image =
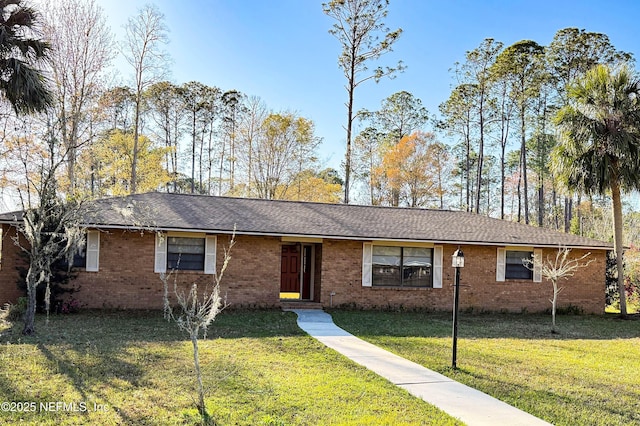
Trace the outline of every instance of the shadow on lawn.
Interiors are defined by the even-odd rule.
[[[93,342],[99,342],[102,349],[105,345],[116,349],[137,342],[170,342],[189,341],[188,336],[180,332],[176,324],[166,321],[161,311],[120,311],[93,310],[69,315],[52,315],[48,325],[45,324],[45,317],[39,314],[36,319],[36,334],[32,336],[22,336],[20,323],[15,323],[13,327],[0,334],[0,343],[58,344],[63,343],[74,345],[76,349],[83,350]],[[222,338],[240,338],[297,336],[306,334],[297,327],[295,314],[276,310],[224,310],[209,328],[207,339]]]
[[[148,377],[147,372],[158,365],[173,365],[176,351],[146,350],[146,344],[162,348],[154,343],[178,344],[189,342],[188,336],[180,332],[175,323],[167,322],[160,311],[85,311],[77,314],[65,315],[52,315],[47,326],[44,315],[36,317],[36,334],[32,336],[22,336],[20,323],[15,323],[10,330],[5,330],[0,336],[0,351],[3,345],[14,355],[0,357],[0,368],[10,374],[0,375],[0,395],[9,401],[34,401],[34,395],[28,395],[32,379],[30,375],[43,374],[64,376],[64,381],[70,388],[66,390],[46,387],[40,388],[36,399],[58,401],[62,393],[72,389],[81,401],[97,401],[111,407],[125,424],[136,424],[143,421],[142,414],[132,408],[113,399],[101,384],[109,383],[106,388],[128,392],[132,389],[154,388],[153,378]],[[229,311],[223,311],[209,329],[208,340],[225,339],[300,336],[306,334],[297,327],[295,314],[278,311]],[[219,367],[218,362],[203,367],[209,376],[230,373],[226,369],[233,367],[234,371],[241,368],[225,358]],[[33,357],[28,363],[19,362],[20,367],[15,367],[12,362],[13,356]],[[179,374],[187,387],[191,386],[191,372],[181,370]],[[211,357],[208,348],[202,347],[202,356]]]
[[[497,398],[554,424],[621,424],[637,424],[638,414],[633,409],[629,410],[627,405],[618,401],[612,401],[609,394],[597,392],[568,392],[553,387],[545,388],[531,384],[515,383],[506,378],[499,378],[495,375],[486,375],[479,372],[473,372],[467,369],[461,368],[456,371],[456,380],[460,380],[462,376],[467,376],[465,383],[477,389],[489,388],[495,390],[491,395]],[[597,386],[610,386],[609,382],[597,383]],[[583,411],[574,409],[576,407],[590,407]],[[570,412],[570,420],[563,414],[564,412]]]
[[[569,314],[557,316],[558,333],[552,333],[551,314],[471,313],[459,313],[458,336],[462,338],[487,338],[548,339],[555,340],[596,339],[601,340],[633,338],[640,337],[640,322],[633,320],[622,320],[616,314],[594,315],[581,315]],[[333,310],[331,313],[336,324],[354,334],[365,337],[370,336],[417,337],[450,338],[452,331],[452,314],[444,312],[423,312],[355,311]]]

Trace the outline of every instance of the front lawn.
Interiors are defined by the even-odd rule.
[[[85,312],[81,314],[52,316],[49,326],[45,326],[43,317],[37,317],[37,336],[22,337],[20,323],[13,329],[0,330],[0,402],[5,402],[0,413],[0,424],[75,425],[79,424],[122,425],[169,425],[198,424],[199,418],[195,406],[196,397],[191,342],[177,330],[176,324],[165,323],[160,312]],[[200,354],[205,386],[209,389],[206,401],[208,411],[218,425],[365,425],[456,424],[452,418],[338,354],[306,335],[297,327],[295,314],[275,311],[238,312],[225,311],[214,324],[207,340],[201,341]]]
[[[598,316],[581,316],[565,315],[557,317],[560,334],[551,334],[551,315],[514,315],[504,314],[460,315],[457,364],[458,370],[451,370],[452,343],[451,338],[452,321],[451,314],[429,313],[337,311],[331,313],[337,325],[370,342],[493,396],[556,425],[640,425],[640,320],[621,320],[612,315]]]

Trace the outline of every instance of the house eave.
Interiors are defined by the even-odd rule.
[[[352,241],[373,242],[382,242],[386,241],[400,243],[427,243],[439,245],[491,246],[500,247],[508,246],[521,247],[528,247],[533,246],[541,248],[554,248],[565,247],[573,249],[596,250],[612,250],[613,247],[603,247],[583,245],[570,245],[548,244],[531,242],[495,241],[442,240],[426,239],[415,239],[384,237],[350,236],[322,234],[306,234],[263,232],[254,231],[236,230],[236,235],[257,236],[294,239],[298,238],[302,240],[307,239],[326,239]],[[104,229],[116,229],[139,232],[190,232],[212,234],[232,235],[234,231],[227,229],[205,229],[195,228],[161,227],[150,228],[149,227],[97,224],[86,224],[85,226],[89,228]]]

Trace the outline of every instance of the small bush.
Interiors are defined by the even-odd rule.
[[[569,304],[569,305],[557,308],[557,313],[560,315],[583,315],[584,311],[581,307]]]
[[[15,305],[9,303],[5,305],[6,309],[5,308],[6,313],[5,320],[11,322],[20,321],[25,313],[27,308],[27,297],[19,297]]]
[[[65,301],[60,304],[59,312],[63,314],[71,314],[78,313],[80,310],[80,304],[78,300],[71,298],[69,300]]]

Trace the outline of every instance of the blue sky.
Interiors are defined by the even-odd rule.
[[[337,40],[327,32],[333,21],[322,13],[322,0],[157,0],[153,1],[165,15],[171,41],[167,49],[173,58],[172,79],[177,84],[194,80],[226,90],[235,89],[249,95],[259,95],[273,110],[291,110],[316,122],[317,135],[323,138],[321,156],[328,166],[338,168],[344,154],[346,111],[345,79],[336,62],[341,49]],[[640,4],[637,0],[606,1],[523,1],[391,0],[386,23],[391,29],[402,28],[404,32],[392,52],[381,59],[380,64],[393,64],[401,58],[408,68],[394,80],[382,80],[378,85],[371,81],[361,85],[356,94],[356,108],[377,109],[383,99],[400,90],[408,91],[421,100],[431,113],[437,113],[439,104],[447,99],[453,80],[449,70],[456,61],[463,61],[465,52],[474,49],[487,37],[502,41],[506,46],[523,39],[532,39],[543,45],[549,44],[558,29],[574,27],[607,34],[616,48],[634,53],[636,58],[640,57],[640,27],[637,20]],[[148,1],[140,0],[98,0],[116,37],[121,40],[125,21]],[[120,77],[126,83],[131,73],[122,61],[116,61]]]

